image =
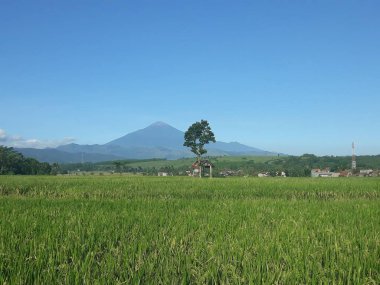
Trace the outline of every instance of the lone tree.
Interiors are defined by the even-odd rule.
[[[197,161],[200,166],[201,163],[201,156],[208,151],[203,147],[210,142],[216,142],[214,134],[211,129],[207,120],[202,120],[199,122],[197,122],[191,125],[185,133],[184,138],[185,141],[183,145],[190,148],[193,153],[197,156]],[[200,176],[201,178],[201,171]]]

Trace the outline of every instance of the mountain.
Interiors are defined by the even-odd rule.
[[[185,157],[191,155],[191,154],[187,148],[183,146],[184,138],[184,132],[181,131],[163,122],[156,122],[145,128],[131,133],[105,144],[107,146],[117,146],[127,148],[137,147],[154,148],[160,147],[169,150],[178,150],[184,152]],[[216,155],[230,154],[256,154],[261,155],[274,154],[265,151],[235,142],[228,143],[217,141],[218,142],[207,145],[208,150]]]
[[[145,128],[128,134],[124,136],[114,140],[105,145],[111,146],[134,147],[149,147],[153,148],[158,147],[162,147],[170,149],[178,149],[183,150],[184,133],[181,131],[163,122],[156,122]]]
[[[277,153],[270,152],[266,151],[256,148],[244,145],[240,143],[236,142],[232,142],[228,143],[217,141],[218,142],[208,145],[208,149],[213,150],[221,150],[230,153],[243,154],[270,155],[276,155]]]
[[[187,148],[183,146],[184,136],[183,132],[163,122],[156,122],[147,127],[130,133],[102,145],[98,144],[90,145],[69,144],[60,146],[55,149],[45,149],[41,150],[31,149],[19,149],[24,155],[33,157],[42,161],[67,163],[68,162],[80,162],[83,155],[83,160],[87,162],[95,162],[105,160],[134,159],[145,159],[154,158],[175,159],[194,156]],[[207,155],[214,156],[220,156],[227,155],[231,156],[242,155],[278,155],[275,153],[266,151],[235,142],[228,143],[218,141],[205,146],[208,151]]]
[[[54,162],[61,163],[79,163],[83,161],[88,162],[96,162],[116,160],[120,160],[125,158],[113,155],[94,153],[85,153],[81,152],[75,153],[71,153],[63,151],[56,149],[48,148],[44,149],[24,148],[15,148],[15,150],[21,153],[26,157],[31,157],[36,159],[41,162],[56,163]]]

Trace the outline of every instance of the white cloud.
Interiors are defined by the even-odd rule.
[[[60,145],[63,145],[71,143],[75,141],[75,139],[70,137],[66,137],[62,139],[58,140],[48,140],[30,139],[26,139],[19,136],[11,136],[6,133],[4,129],[0,129],[0,144],[11,147],[26,148],[52,148],[56,147]]]
[[[0,141],[1,141],[5,140],[6,136],[6,134],[4,130],[2,129],[0,129]]]

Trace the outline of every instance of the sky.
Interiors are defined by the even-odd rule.
[[[160,120],[184,131],[193,123],[202,119],[208,120],[218,141],[236,141],[265,150],[297,155],[310,152],[319,155],[350,155],[352,140],[357,144],[357,154],[380,154],[380,0],[326,0],[262,1],[186,0],[180,1],[138,0],[58,0],[0,0],[0,144],[27,147],[51,147],[72,142],[83,144],[102,144]]]

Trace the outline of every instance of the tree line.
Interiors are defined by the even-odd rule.
[[[351,165],[351,157],[346,157],[328,156],[320,157],[310,154],[306,154],[299,156],[293,156],[273,157],[264,162],[259,160],[255,157],[243,156],[238,159],[226,159],[223,157],[205,157],[215,165],[214,177],[224,177],[226,172],[230,176],[257,176],[257,174],[262,172],[269,173],[270,176],[277,176],[278,173],[285,172],[286,176],[293,177],[309,177],[313,168],[328,168],[332,171],[340,171],[350,169]],[[64,174],[74,172],[80,170],[80,172],[127,173],[149,175],[156,176],[158,172],[166,172],[170,175],[186,176],[188,172],[192,170],[191,165],[195,159],[186,159],[179,163],[164,160],[152,159],[153,160],[133,161],[114,161],[94,163],[86,163],[64,164],[60,165],[60,173]],[[357,156],[357,165],[358,169],[380,169],[380,155],[375,156]],[[139,166],[136,162],[152,162],[148,164],[143,163]]]
[[[35,159],[31,158],[26,158],[20,153],[16,151],[11,147],[0,146],[0,175],[14,174],[23,175],[37,175],[56,174],[58,171],[58,164],[51,165],[45,162],[40,162]]]

